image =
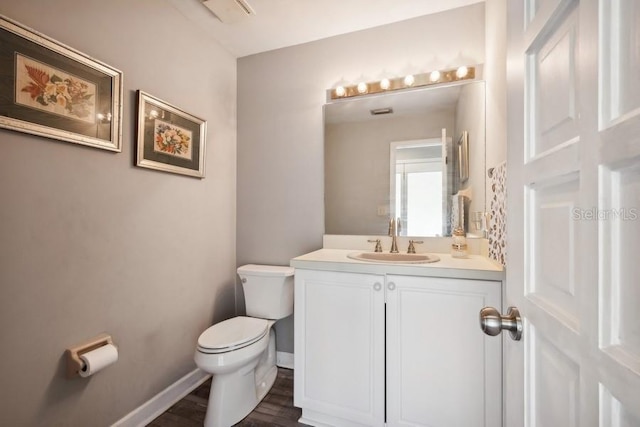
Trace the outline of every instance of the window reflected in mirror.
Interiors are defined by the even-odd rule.
[[[400,236],[430,236],[443,235],[443,211],[445,207],[445,201],[443,197],[443,175],[446,166],[443,161],[443,146],[441,141],[437,139],[426,139],[422,140],[394,142],[390,143],[390,158],[391,178],[390,187],[393,191],[390,195],[391,205],[395,208],[390,215],[401,219]],[[446,179],[444,179],[444,188],[446,188]]]

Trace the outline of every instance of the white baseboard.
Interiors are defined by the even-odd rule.
[[[281,352],[276,352],[276,365],[279,367],[290,369],[294,369],[294,355],[293,353]]]
[[[112,425],[112,427],[140,427],[145,426],[163,413],[173,405],[210,378],[211,375],[197,368],[186,375],[162,391],[139,407]]]

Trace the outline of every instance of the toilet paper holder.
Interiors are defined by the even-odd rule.
[[[66,349],[67,361],[67,378],[79,377],[79,373],[83,368],[84,362],[79,358],[83,354],[92,351],[106,345],[111,344],[113,345],[113,340],[109,334],[100,334],[92,339]]]

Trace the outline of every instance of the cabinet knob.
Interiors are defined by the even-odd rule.
[[[387,285],[388,290],[393,291],[396,287],[395,283],[393,282],[389,282]]]
[[[484,307],[480,312],[480,327],[484,333],[491,336],[495,336],[499,334],[504,330],[508,330],[512,339],[516,341],[520,340],[522,336],[522,323],[519,311],[516,307],[509,307],[507,315],[503,316],[494,307]]]
[[[380,291],[382,288],[382,284],[378,282],[376,282],[373,287],[375,291]]]

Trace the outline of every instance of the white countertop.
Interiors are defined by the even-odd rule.
[[[290,262],[291,267],[304,269],[379,274],[391,274],[438,277],[485,280],[504,280],[504,271],[502,267],[482,255],[470,255],[466,259],[453,258],[449,253],[432,253],[440,257],[440,261],[432,263],[416,264],[404,264],[367,262],[348,258],[348,254],[356,252],[363,252],[362,250],[346,249],[329,249],[325,248],[293,258]]]

